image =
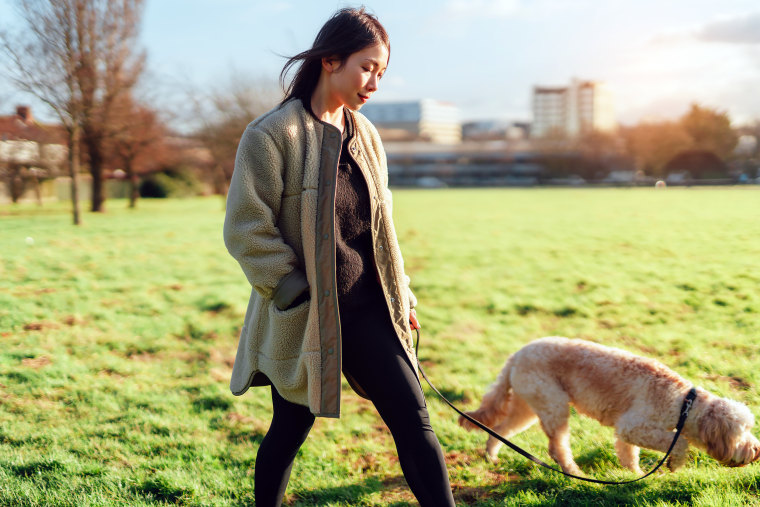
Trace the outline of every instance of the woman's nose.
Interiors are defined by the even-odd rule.
[[[377,76],[372,75],[374,76],[371,76],[367,84],[367,89],[370,91],[376,91],[378,86],[378,80]]]

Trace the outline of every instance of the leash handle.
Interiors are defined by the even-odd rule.
[[[673,440],[664,456],[654,468],[644,475],[635,479],[624,481],[609,481],[590,478],[576,475],[565,472],[548,464],[501,436],[496,431],[460,410],[437,389],[428,378],[419,360],[418,351],[420,336],[419,328],[417,328],[417,342],[415,348],[418,368],[425,380],[431,388],[445,403],[459,414],[493,437],[500,441],[524,457],[539,465],[566,476],[587,482],[610,485],[621,485],[637,482],[649,476],[659,469],[668,458],[682,431],[692,405],[697,395],[696,387],[692,387],[684,399]]]

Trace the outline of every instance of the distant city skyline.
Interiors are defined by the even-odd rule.
[[[605,82],[613,95],[617,121],[625,125],[647,119],[671,119],[685,113],[692,102],[727,111],[736,125],[760,118],[760,5],[756,0],[668,0],[463,0],[404,2],[399,0],[365,1],[368,10],[375,13],[390,32],[391,62],[374,101],[414,100],[428,98],[454,103],[460,109],[462,121],[490,119],[510,121],[532,120],[531,103],[533,86],[563,86],[573,78]],[[171,88],[223,86],[234,72],[267,80],[276,80],[284,60],[280,55],[291,55],[309,47],[321,24],[344,2],[293,0],[147,0],[140,41],[148,54],[149,79]],[[3,114],[10,114],[24,97],[9,91],[7,83],[0,83],[0,104]],[[14,23],[13,0],[0,0],[0,29]]]

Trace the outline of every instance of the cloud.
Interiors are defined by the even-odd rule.
[[[716,21],[708,24],[704,26],[695,34],[698,39],[709,42],[722,42],[738,44],[760,44],[760,11],[742,16]]]

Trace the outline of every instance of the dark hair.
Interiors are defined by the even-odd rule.
[[[364,7],[356,9],[352,8],[341,8],[325,23],[317,35],[311,48],[288,59],[280,74],[280,83],[286,93],[282,103],[294,98],[302,99],[307,106],[318,83],[322,67],[322,58],[337,57],[342,65],[351,54],[377,44],[384,44],[390,54],[389,38],[385,29],[375,16],[366,12]],[[287,88],[285,84],[286,75],[297,62],[301,62],[299,68]]]

